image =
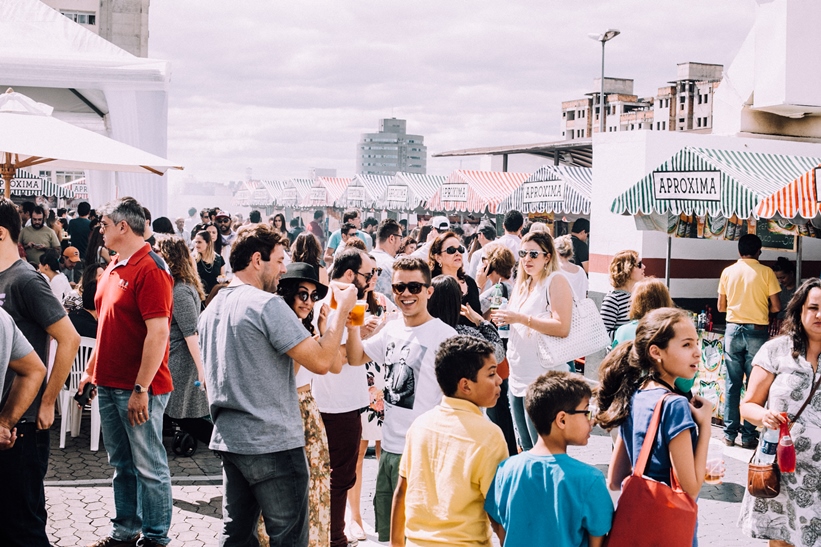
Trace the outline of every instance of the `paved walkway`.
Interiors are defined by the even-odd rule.
[[[83,420],[80,437],[67,439],[65,450],[59,449],[59,436],[53,430],[51,463],[46,485],[47,508],[49,513],[48,532],[55,546],[61,547],[85,545],[109,533],[113,498],[110,482],[111,472],[102,443],[100,452],[89,451],[88,417]],[[219,459],[201,445],[193,457],[176,456],[170,449],[170,438],[166,443],[172,475],[174,508],[171,532],[172,544],[190,547],[216,546],[221,528],[221,473]],[[746,481],[746,466],[751,451],[736,448],[725,448],[726,477],[721,485],[703,487],[699,501],[699,541],[702,546],[761,546],[767,543],[744,537],[735,524]],[[606,472],[610,457],[611,443],[609,435],[597,428],[587,447],[572,447],[569,454]],[[362,509],[369,540],[359,543],[363,547],[380,545],[373,534],[373,514],[372,501],[376,471],[376,459],[369,457],[365,459]],[[721,430],[713,426],[713,443],[720,444]]]

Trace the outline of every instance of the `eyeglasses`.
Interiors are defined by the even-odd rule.
[[[444,252],[450,255],[456,254],[457,252],[461,254],[465,253],[466,248],[462,246],[457,246],[459,247],[450,247],[444,250]]]
[[[318,292],[314,291],[310,293],[306,290],[301,290],[296,293],[296,297],[300,299],[303,302],[307,302],[309,298],[313,302],[318,302],[321,298]]]
[[[357,270],[356,275],[360,275],[364,278],[366,282],[369,282],[374,275],[374,272],[366,273],[358,272]]]
[[[230,223],[231,221],[231,219],[227,218],[218,218],[217,220],[216,218],[216,223],[221,223],[219,224],[226,223]]]
[[[523,250],[519,250],[517,255],[521,258],[528,256],[532,259],[536,259],[541,255],[547,256],[548,253],[546,251],[530,250],[531,251]]]
[[[587,419],[590,420],[592,416],[592,410],[588,409],[582,409],[584,410],[577,409],[576,409],[564,411],[568,414],[584,414]]]
[[[429,287],[429,284],[418,282],[413,282],[405,283],[396,283],[392,284],[392,289],[395,294],[399,295],[403,294],[407,290],[411,294],[415,295],[420,293],[423,288]]]

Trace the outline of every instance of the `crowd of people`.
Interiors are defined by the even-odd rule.
[[[610,264],[611,291],[604,296],[600,316],[614,343],[599,369],[600,385],[595,389],[567,362],[546,367],[539,356],[541,341],[570,336],[574,303],[587,297],[589,221],[578,219],[567,235],[554,239],[542,223],[528,223],[519,211],[508,211],[499,232],[491,221],[461,226],[437,215],[408,230],[407,221],[366,217],[361,210],[344,211],[336,231],[327,232],[327,211],[317,210],[307,228],[276,213],[266,220],[255,210],[245,222],[220,209],[189,210],[189,218],[155,218],[133,198],[122,198],[94,210],[83,202],[71,213],[0,199],[0,275],[3,383],[0,416],[0,473],[9,495],[0,496],[0,545],[47,546],[44,481],[56,403],[83,335],[97,341],[80,386],[99,399],[104,443],[113,472],[112,531],[89,547],[168,545],[172,513],[171,477],[162,435],[170,423],[210,447],[223,462],[223,529],[219,545],[298,545],[343,547],[366,538],[361,506],[363,458],[372,442],[379,462],[373,501],[377,539],[392,545],[489,545],[492,532],[506,545],[602,545],[615,516],[608,488],[617,491],[635,466],[656,405],[665,405],[646,475],[668,485],[675,481],[695,500],[704,481],[713,405],[691,392],[701,356],[699,336],[689,314],[676,308],[663,281],[645,277],[645,266],[636,251],[617,252]],[[755,449],[760,426],[775,428],[806,399],[816,380],[821,342],[821,280],[799,283],[789,262],[779,261],[775,272],[758,262],[761,241],[746,235],[739,242],[740,260],[721,275],[717,309],[727,312],[727,399],[725,411],[725,442]],[[745,496],[740,522],[745,533],[783,545],[813,545],[821,515],[814,502],[821,395],[793,427],[799,459],[797,481],[785,481],[781,496],[769,502]],[[567,446],[586,446],[594,423],[613,432],[614,448],[608,475],[567,455]],[[771,321],[781,321],[781,335],[767,342]]]

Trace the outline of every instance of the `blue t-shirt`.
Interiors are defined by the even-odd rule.
[[[492,519],[503,526],[506,532],[505,547],[548,545],[552,547],[580,547],[588,545],[588,533],[594,537],[606,535],[611,528],[613,505],[602,472],[565,454],[553,455],[533,455],[528,451],[505,460],[500,464],[486,496],[485,510]]]
[[[332,249],[335,251],[342,241],[341,236],[341,230],[335,230],[331,235],[328,242],[327,247]],[[366,245],[367,249],[370,250],[373,244],[372,239],[368,234],[360,230],[357,230],[357,237],[363,241]]]
[[[669,485],[671,465],[669,446],[670,441],[683,431],[689,428],[694,449],[697,441],[697,431],[687,399],[679,395],[673,395],[665,401],[655,442],[644,475],[658,481]],[[632,397],[630,414],[621,427],[621,435],[633,466],[635,466],[657,401],[668,392],[664,387],[644,390],[638,390]]]

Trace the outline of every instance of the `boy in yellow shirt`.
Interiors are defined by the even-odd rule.
[[[421,547],[438,546],[491,546],[490,522],[484,508],[485,496],[493,480],[496,468],[507,456],[506,444],[502,430],[484,416],[481,408],[494,407],[500,394],[501,379],[496,372],[497,367],[493,347],[484,340],[468,336],[454,336],[442,343],[436,355],[435,366],[436,377],[444,395],[441,404],[417,418],[408,430],[405,448],[400,462],[399,476],[391,513],[391,547],[408,545]]]

